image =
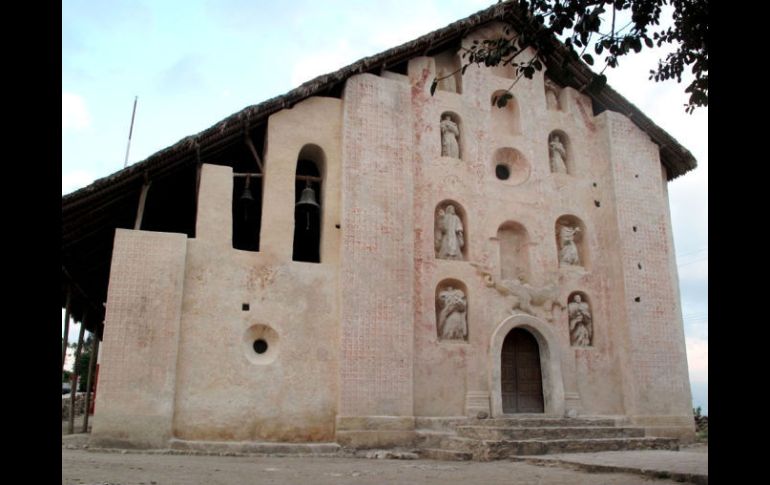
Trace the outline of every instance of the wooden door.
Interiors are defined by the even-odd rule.
[[[542,384],[542,378],[539,354],[539,347],[534,337],[524,329],[512,329],[506,337],[503,344],[501,356],[501,381],[502,403],[504,413],[544,413],[544,406]]]

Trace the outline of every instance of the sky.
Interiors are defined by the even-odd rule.
[[[285,3],[272,0],[112,0],[108,2],[62,0],[62,195],[67,194],[123,168],[134,98],[139,96],[128,162],[129,166],[186,137],[200,132],[241,109],[289,91],[305,81],[416,38],[494,4],[495,0],[300,0]],[[680,85],[673,81],[658,84],[648,79],[650,70],[655,68],[662,52],[648,50],[620,60],[620,68],[606,70],[609,84],[695,155],[699,167],[668,184],[693,401],[708,414],[708,108],[698,108],[693,115],[685,113],[687,76]],[[70,326],[70,339],[77,339],[78,325]]]

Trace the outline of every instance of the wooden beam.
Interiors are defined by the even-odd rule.
[[[260,173],[264,173],[263,165],[259,156],[250,138],[246,132],[245,137],[245,142],[252,154],[256,162],[259,169]]]
[[[86,327],[85,323],[87,315],[86,313],[81,323],[73,367],[73,371],[71,375],[70,411],[68,431],[69,434],[74,434],[74,429],[75,407],[76,401],[78,376],[76,372],[78,359],[79,359],[82,347],[85,328]]]
[[[147,194],[152,181],[146,180],[142,187],[138,207],[137,213],[134,226],[134,230],[140,230],[146,201]]]
[[[99,340],[96,330],[91,334],[92,336],[91,357],[88,368],[85,400],[84,407],[84,413],[82,433],[88,433],[88,422],[91,398],[92,381],[95,367],[98,356],[98,344]]]
[[[63,369],[66,357],[66,352],[68,340],[69,324],[70,317],[71,295],[72,291],[70,286],[68,284],[67,291],[67,295],[65,307],[65,325],[63,333],[62,353],[62,357],[61,368],[63,374]]]

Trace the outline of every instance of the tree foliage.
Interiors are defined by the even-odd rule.
[[[83,344],[80,355],[74,364],[74,373],[78,375],[78,391],[82,392],[86,391],[88,370],[90,365],[92,349],[93,336],[89,335]]]
[[[580,59],[590,65],[595,65],[594,55],[604,57],[604,68],[592,81],[593,87],[599,87],[607,82],[603,71],[608,67],[617,67],[620,58],[632,52],[638,53],[644,49],[669,45],[676,46],[676,50],[659,61],[657,69],[650,71],[650,79],[657,81],[676,79],[678,83],[687,66],[691,66],[695,78],[685,90],[690,96],[685,110],[690,113],[698,106],[708,106],[708,0],[521,0],[502,20],[506,25],[502,37],[474,42],[463,54],[464,64],[461,69],[463,74],[469,65],[510,66],[517,72],[514,83],[523,77],[530,79],[540,70],[555,51],[561,48],[556,38],[561,37],[567,53],[564,63]],[[666,4],[673,8],[673,26],[664,29],[660,25]],[[630,13],[631,20],[624,25],[620,25],[619,17]],[[508,98],[499,98],[494,101],[499,106],[505,106]],[[434,79],[430,93],[434,93],[439,79]],[[514,22],[515,17],[529,19],[522,22]],[[525,55],[530,48],[534,50],[535,55]]]

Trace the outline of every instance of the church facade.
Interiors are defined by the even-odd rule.
[[[693,417],[667,189],[675,171],[662,154],[659,135],[627,112],[596,108],[601,98],[541,72],[512,86],[512,99],[501,109],[493,102],[511,86],[515,74],[503,67],[471,67],[461,77],[459,48],[500,33],[500,24],[480,19],[468,30],[451,26],[447,48],[346,72],[335,80],[340,90],[300,96],[263,117],[264,133],[247,170],[234,163],[198,160],[194,234],[117,227],[112,248],[92,441],[100,445],[165,448],[172,442],[253,442],[334,443],[356,447],[411,445],[425,420],[491,419],[521,415],[566,418],[603,417],[643,428],[648,436],[693,437]],[[433,95],[429,87],[435,77],[443,77]]]

